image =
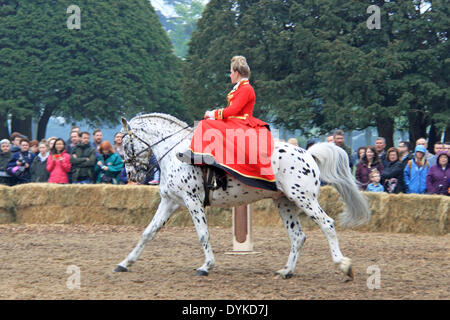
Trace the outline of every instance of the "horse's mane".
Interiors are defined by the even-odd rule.
[[[171,115],[166,114],[162,113],[149,113],[151,114],[146,114],[134,117],[131,121],[139,119],[142,120],[149,118],[160,118],[166,120],[183,128],[188,126],[188,124],[181,120]]]

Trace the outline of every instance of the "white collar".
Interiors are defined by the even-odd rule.
[[[248,80],[250,79],[247,78],[242,78],[233,88],[233,90],[237,90],[237,89],[243,81]]]

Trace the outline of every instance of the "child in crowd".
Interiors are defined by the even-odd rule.
[[[379,171],[375,169],[369,175],[370,180],[371,182],[367,187],[366,191],[371,192],[384,192],[384,187],[380,183],[381,176]]]

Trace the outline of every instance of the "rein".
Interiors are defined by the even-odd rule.
[[[128,132],[123,135],[123,137],[130,136],[130,141],[132,152],[132,157],[131,157],[125,161],[126,164],[130,164],[134,166],[138,164],[137,157],[143,153],[147,151],[153,147],[183,131],[189,128],[189,125],[181,129],[170,135],[163,138],[155,143],[151,145],[144,140],[138,136],[133,132],[131,127],[128,124]],[[149,167],[148,163],[138,163],[145,167],[147,173],[157,167],[162,159],[171,151],[185,139],[191,133],[188,133],[178,142],[174,145],[159,159],[157,159],[157,163]],[[136,154],[134,150],[133,137],[145,144],[147,147]]]

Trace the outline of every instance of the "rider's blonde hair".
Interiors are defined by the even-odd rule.
[[[250,67],[248,66],[246,58],[243,56],[234,56],[231,60],[231,68],[233,71],[237,71],[242,76],[248,78],[250,77]]]

